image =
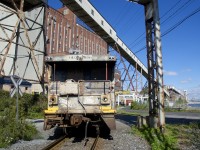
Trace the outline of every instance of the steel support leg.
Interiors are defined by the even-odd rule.
[[[165,124],[164,107],[164,102],[163,81],[163,75],[162,54],[161,46],[160,25],[159,17],[158,4],[158,0],[153,0],[148,3],[144,5],[145,9],[145,14],[146,34],[147,51],[148,67],[148,72],[149,92],[149,121],[150,127],[157,127],[157,125],[162,129],[163,129]],[[157,123],[157,119],[158,117],[158,121]]]

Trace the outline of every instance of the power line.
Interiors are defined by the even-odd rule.
[[[131,22],[133,22],[136,23],[139,20],[137,19],[140,15],[139,15],[139,8],[135,9],[135,11],[131,13],[134,13],[136,17],[133,17],[127,21],[129,21],[124,23],[125,24],[125,26],[122,26],[122,24],[118,30],[120,31],[122,28],[125,28],[126,25],[126,29],[130,28],[130,27],[132,25]],[[122,34],[124,34],[124,32],[126,32],[125,29]],[[132,9],[129,9],[128,13]],[[135,20],[136,20],[136,21]],[[134,21],[135,21],[135,22]]]
[[[163,14],[160,18],[161,19],[167,15],[171,10],[172,12],[172,8],[173,9],[183,0],[180,0],[172,6],[168,11]]]
[[[143,46],[143,47],[135,52],[133,53],[135,54],[147,48],[145,47],[147,46]]]
[[[165,22],[171,18],[174,16],[172,15],[174,15],[178,12],[183,8],[184,8],[184,6],[188,4],[191,0],[189,0],[186,2],[180,7],[171,15],[166,19],[162,22],[161,23],[161,24]],[[145,35],[145,32],[144,32],[136,38],[136,40],[135,40],[128,46],[133,47],[137,45],[139,45],[135,42],[138,40],[143,36],[143,38],[137,43],[142,43],[140,41],[146,37],[144,36],[143,35]],[[163,14],[160,19],[162,19],[164,17],[176,7],[181,1],[182,0],[179,0],[179,1],[175,3],[172,7]],[[135,43],[137,44],[134,44]],[[134,46],[131,46],[132,45]]]
[[[199,12],[200,12],[200,7],[199,7],[196,9],[191,13],[182,19],[177,23],[172,26],[164,32],[161,36],[162,37],[166,36],[168,34],[174,30],[187,20]],[[143,47],[134,53],[135,54],[145,49],[147,47],[145,46]]]
[[[172,14],[168,17],[162,22],[161,21],[161,25],[178,14],[178,12],[179,12],[190,5],[193,1],[194,2],[195,1],[187,0],[189,1],[187,1],[182,5]],[[135,41],[130,44],[130,45],[134,44],[134,45],[130,47],[132,48],[141,43],[144,38],[145,40],[145,36],[141,37],[143,36],[142,35],[146,34],[145,33],[144,31]],[[161,19],[165,16],[177,6],[180,2],[180,0],[174,4],[169,10],[162,15]],[[140,41],[135,44],[134,43],[138,40]],[[188,3],[191,2],[190,4]],[[142,37],[142,40],[141,38]]]
[[[120,12],[118,16],[117,14],[117,18],[114,20],[116,20],[115,23],[116,21],[115,25],[119,25],[122,17],[125,16],[126,16],[127,13],[129,13],[130,9],[129,10],[130,5],[127,3],[126,2],[125,9],[124,7],[123,12],[119,11]],[[127,10],[128,10],[129,11],[127,11]]]
[[[132,46],[130,46],[131,48],[136,46],[140,44],[142,42],[144,42],[142,41],[146,38],[145,37],[144,35],[143,38],[142,38],[136,43]]]
[[[180,7],[172,14],[165,19],[165,20],[160,23],[163,24],[167,21],[168,21],[175,16],[177,16],[175,15],[184,9],[184,7],[189,6],[193,1],[194,3],[194,0],[190,1],[192,0],[189,0],[187,1]],[[192,2],[189,4],[187,3]]]
[[[191,17],[198,13],[199,11],[200,13],[200,7],[197,8],[197,9],[185,17],[177,23],[170,28],[161,35],[161,37],[163,37],[171,32],[183,23]]]

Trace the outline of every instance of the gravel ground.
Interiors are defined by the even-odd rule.
[[[101,139],[102,147],[99,149],[104,150],[146,150],[150,149],[150,147],[146,141],[138,137],[132,133],[131,132],[131,127],[117,120],[116,122],[117,128],[118,129],[111,132],[111,136],[113,137],[113,140],[103,139]],[[54,128],[52,129],[47,131],[43,131],[43,121],[41,120],[35,120],[34,123],[36,127],[40,133],[39,138],[31,141],[19,141],[8,148],[6,149],[0,149],[1,150],[39,150],[43,148],[50,143],[54,141],[57,138],[54,133],[58,131]],[[74,150],[87,149],[84,147],[85,141],[84,139],[79,139],[72,137],[65,144],[66,147],[62,149],[64,150],[67,146],[67,149]],[[89,140],[88,143],[94,142],[93,141],[93,140]],[[60,135],[57,132],[56,135]]]
[[[113,138],[114,139],[110,140],[107,138],[101,138],[100,140],[101,146],[100,148],[98,147],[99,150],[150,150],[150,147],[146,141],[138,137],[131,132],[131,130],[130,126],[126,125],[118,120],[116,121],[117,129],[112,131],[111,134],[111,135]],[[87,149],[90,147],[84,147],[85,141],[84,139],[79,139],[71,138],[70,140],[65,143],[65,147],[61,148],[61,150],[65,150],[67,146],[67,149],[74,150]],[[91,145],[94,140],[94,138],[89,138],[88,144],[86,145]]]
[[[110,134],[113,136],[113,140],[106,140],[104,141],[104,145],[103,150],[137,150],[149,150],[150,148],[150,147],[146,141],[137,136],[133,133],[132,134],[130,126],[127,125],[117,120],[116,122],[117,124],[117,130],[115,130]]]

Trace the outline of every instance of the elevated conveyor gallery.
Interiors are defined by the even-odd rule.
[[[147,78],[148,74],[148,70],[147,69],[144,65],[137,57],[123,42],[117,35],[117,34],[113,28],[111,26],[90,3],[88,0],[61,0],[62,4],[63,3],[70,9],[94,31],[97,34],[107,42],[109,46],[110,46],[118,52],[119,51],[122,57],[123,57],[131,64],[140,72],[141,72],[144,77]],[[136,66],[137,64],[137,68]]]

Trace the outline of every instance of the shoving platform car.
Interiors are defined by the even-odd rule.
[[[116,59],[115,57],[106,55],[105,56],[89,55],[67,55],[63,56],[49,56],[45,58],[46,63],[48,64],[50,79],[48,86],[48,109],[43,112],[45,113],[44,120],[44,129],[47,130],[56,125],[65,129],[68,127],[77,127],[84,123],[89,124],[96,126],[103,127],[107,127],[109,131],[116,128],[114,115],[116,110],[115,107],[115,96],[114,91],[115,87],[114,74]]]

